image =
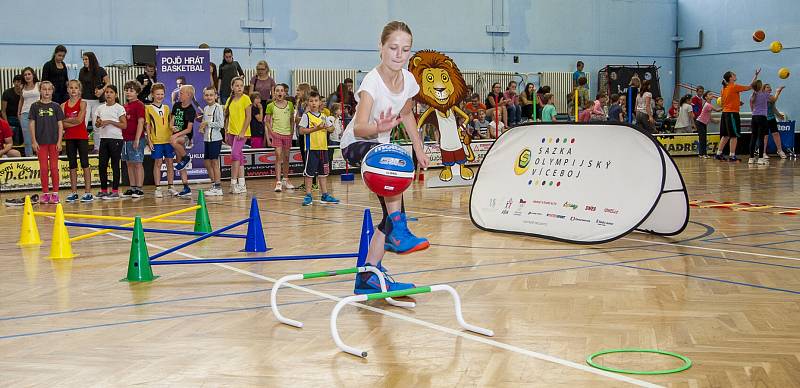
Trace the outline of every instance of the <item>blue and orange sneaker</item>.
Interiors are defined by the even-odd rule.
[[[383,292],[382,291],[380,285],[380,281],[377,275],[371,272],[364,273],[357,273],[355,279],[354,294],[359,295]],[[376,267],[384,274],[384,278],[386,285],[388,291],[395,291],[408,289],[416,287],[413,283],[408,283],[396,282],[379,261]]]
[[[427,239],[418,237],[412,234],[408,228],[406,214],[399,211],[393,213],[388,216],[388,220],[392,223],[392,230],[386,237],[384,248],[387,251],[402,254],[407,254],[429,248],[429,242]]]

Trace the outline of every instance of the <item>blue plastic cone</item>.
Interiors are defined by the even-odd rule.
[[[372,219],[370,209],[366,208],[364,212],[360,239],[359,244],[357,266],[360,267],[365,265],[368,252],[372,236],[374,235],[374,228]]]
[[[269,249],[267,245],[261,221],[260,214],[256,197],[254,195],[251,202],[250,214],[245,245],[243,252],[267,252]]]

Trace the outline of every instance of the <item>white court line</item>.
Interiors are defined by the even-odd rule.
[[[627,237],[623,237],[619,240],[625,240],[651,244],[672,246],[686,248],[727,253],[756,256],[795,261],[800,261],[800,258],[759,253],[713,248],[688,245],[676,243],[652,241],[637,239]],[[415,213],[425,215],[436,216],[448,218],[452,218],[466,220],[470,219],[465,217],[452,216],[416,211],[407,209],[406,213]],[[346,203],[340,203],[340,205],[351,206],[363,208],[368,208],[372,209],[372,207],[363,205]]]
[[[631,241],[647,243],[659,245],[666,245],[679,247],[713,251],[725,253],[729,253],[747,255],[757,256],[787,260],[796,261],[800,261],[800,258],[789,257],[787,256],[773,255],[740,251],[714,248],[703,247],[673,243],[672,243],[644,240],[629,238],[621,238],[623,239]]]
[[[558,364],[564,366],[638,386],[651,388],[663,386],[632,378],[624,375],[612,373],[542,353],[536,352],[480,336],[478,336],[393,312],[358,303],[349,303],[353,306],[419,325],[448,334],[456,336],[541,360]],[[274,283],[276,279],[220,263],[212,263],[213,265],[259,279]],[[284,285],[304,292],[338,302],[341,298],[312,289],[284,282]],[[200,257],[178,251],[173,252],[190,259],[200,259]],[[109,232],[109,235],[128,241],[132,238]],[[163,250],[168,249],[157,245],[148,243],[146,244],[153,248]]]

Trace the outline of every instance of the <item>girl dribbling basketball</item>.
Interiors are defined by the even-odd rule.
[[[389,143],[392,129],[401,124],[412,143],[420,168],[427,168],[429,161],[423,150],[419,134],[416,130],[416,121],[412,111],[413,103],[412,99],[420,90],[413,75],[405,68],[411,55],[412,33],[405,23],[393,20],[383,28],[380,40],[380,63],[366,75],[355,97],[357,104],[355,116],[343,133],[340,144],[345,158],[352,164],[360,163],[369,150],[378,145]],[[393,196],[378,197],[383,211],[383,217],[372,238],[366,260],[366,265],[375,266],[385,274],[386,270],[381,263],[386,251],[404,254],[425,249],[429,246],[428,240],[416,236],[408,229],[402,194]],[[356,275],[354,293],[367,294],[381,291],[377,276],[369,272]],[[414,288],[413,284],[396,282],[387,276],[387,287],[390,291]]]

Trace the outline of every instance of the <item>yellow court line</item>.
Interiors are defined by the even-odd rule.
[[[153,221],[188,212],[196,210],[202,207],[198,205],[196,205],[188,208],[182,209],[148,218],[140,220],[142,223],[149,222],[153,222]],[[113,229],[105,229],[78,236],[70,239],[71,242],[79,241],[88,238],[113,232]],[[126,224],[120,225],[124,227],[129,227],[135,224],[132,222]]]
[[[734,206],[738,206],[735,204],[715,204],[711,205],[708,205],[698,206],[698,208],[729,208]]]
[[[69,213],[65,213],[63,217],[68,218],[91,219],[109,220],[124,221],[134,221],[135,217],[114,216],[102,215],[85,214]],[[194,224],[194,221],[184,220],[170,220],[158,219],[150,222],[173,224]],[[44,216],[55,217],[55,212],[34,212],[34,216]]]
[[[741,208],[733,209],[735,211],[753,211],[755,210],[772,208],[774,207],[769,205],[765,205],[763,206],[758,206]]]

